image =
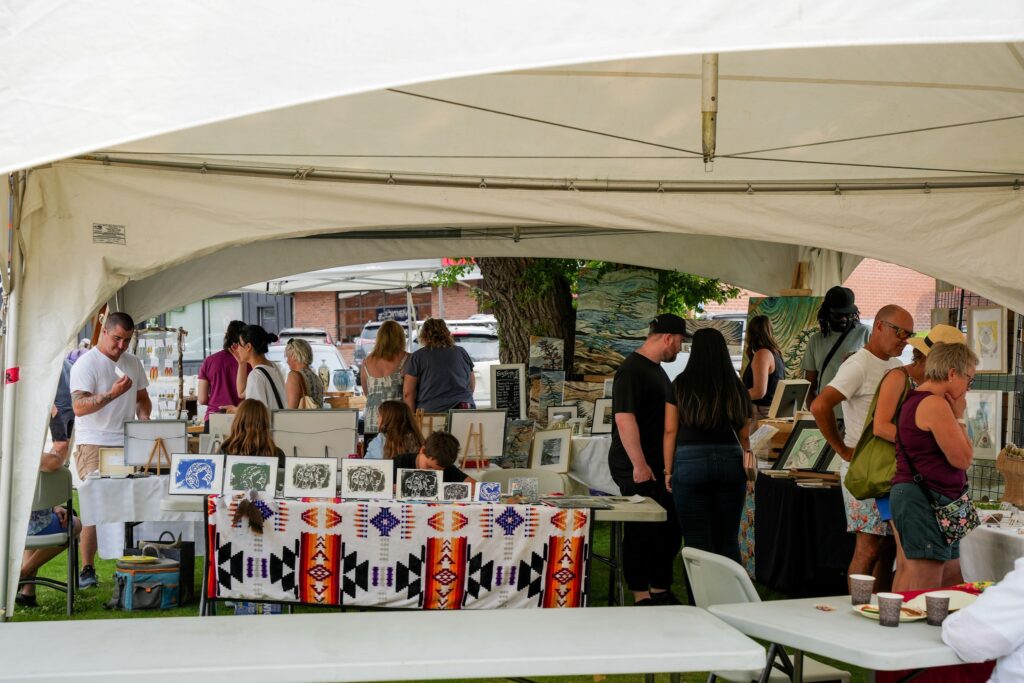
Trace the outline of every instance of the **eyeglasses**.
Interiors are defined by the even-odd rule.
[[[881,323],[893,329],[898,339],[905,341],[914,335],[914,331],[905,329],[886,320],[880,320]]]
[[[973,374],[969,376],[965,376],[967,380],[966,388],[969,390],[973,385],[976,377]]]

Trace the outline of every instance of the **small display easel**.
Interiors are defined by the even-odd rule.
[[[482,422],[471,422],[468,427],[466,437],[463,442],[465,445],[463,456],[463,463],[468,467],[486,467],[486,461],[484,457],[484,435]],[[469,460],[472,453],[473,461]]]
[[[154,460],[156,461],[155,466],[156,473],[158,476],[162,474],[162,468],[165,461],[169,473],[171,460],[170,455],[164,443],[163,437],[156,437],[144,469],[151,471],[154,467]]]
[[[421,434],[425,438],[435,431],[444,431],[447,427],[447,423],[448,417],[447,413],[426,413],[421,409],[417,409],[414,417]]]

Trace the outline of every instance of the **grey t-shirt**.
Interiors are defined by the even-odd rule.
[[[406,374],[417,378],[417,388],[416,407],[428,413],[446,411],[461,403],[473,404],[473,396],[470,383],[473,371],[473,361],[466,350],[458,346],[443,348],[420,348],[411,355],[405,367]]]
[[[823,336],[820,331],[815,332],[809,339],[801,365],[801,370],[819,373],[818,394],[831,383],[839,368],[847,358],[865,346],[870,335],[870,328],[863,324],[859,324],[851,330],[830,360],[827,368],[822,368],[826,358],[836,341],[842,333],[831,331],[827,336]],[[841,404],[836,406],[835,412],[838,418],[842,416]]]

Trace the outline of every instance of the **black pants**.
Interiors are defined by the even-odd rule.
[[[623,556],[623,570],[626,583],[631,592],[647,591],[651,588],[669,590],[673,581],[673,564],[681,548],[682,537],[672,497],[666,490],[663,478],[638,484],[634,483],[630,474],[628,479],[613,476],[623,496],[640,495],[652,498],[667,511],[665,522],[625,522],[624,527]]]

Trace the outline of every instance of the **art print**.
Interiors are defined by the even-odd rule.
[[[574,418],[578,417],[578,407],[575,405],[560,405],[558,406],[549,406],[547,410],[547,424],[552,425],[560,423],[565,423]]]
[[[976,368],[976,373],[995,373],[1002,374],[1007,372],[1006,317],[1006,309],[1000,307],[970,308],[968,319],[968,344],[980,360]]]
[[[509,481],[509,492],[510,496],[520,496],[525,502],[535,502],[539,500],[540,491],[539,486],[539,479],[535,477],[512,477]]]
[[[819,329],[817,315],[824,297],[786,296],[788,297],[750,297],[747,324],[756,316],[763,315],[768,317],[772,325],[773,333],[782,353],[788,379],[803,379],[803,372],[800,368],[810,337]],[[744,355],[742,370],[745,370],[748,360]]]
[[[585,417],[578,417],[576,418],[572,418],[567,421],[567,424],[571,431],[573,437],[585,436],[588,422]]]
[[[578,278],[578,288],[573,373],[580,375],[613,375],[625,357],[641,345],[647,336],[650,322],[657,316],[658,276],[655,270],[624,268],[605,272],[594,270],[581,271]]]
[[[276,457],[227,455],[225,464],[224,494],[243,493],[253,491],[273,496],[276,491],[278,468],[278,461]]]
[[[504,451],[501,458],[497,459],[496,463],[503,468],[525,468],[528,464],[536,424],[534,420],[510,420],[507,425]]]
[[[563,387],[563,405],[574,405],[578,408],[576,417],[584,419],[588,427],[592,424],[596,401],[604,397],[604,382],[566,381]]]
[[[398,500],[438,500],[441,494],[442,472],[437,470],[404,469],[398,469]]]
[[[391,461],[383,460],[369,460],[347,459],[341,462],[341,494],[342,498],[365,499],[391,499],[394,495],[394,466]]]
[[[964,416],[966,420],[968,437],[973,446],[975,459],[995,459],[1002,447],[1002,391],[971,390],[967,392],[966,397],[967,405]]]
[[[561,473],[568,472],[571,441],[571,429],[552,429],[536,432],[531,455],[531,468],[549,469]]]
[[[336,497],[337,481],[336,463],[334,459],[293,457],[286,458],[285,471],[284,496],[290,498],[332,498]]]
[[[773,469],[802,469],[807,470],[814,469],[821,459],[823,454],[829,449],[827,441],[815,422],[810,420],[804,420],[796,423],[792,432],[784,447],[782,452]]]
[[[212,495],[221,494],[224,457],[220,455],[193,455],[185,453],[173,453],[170,460],[170,477],[168,493],[174,495],[184,494],[191,495]]]
[[[531,377],[537,377],[541,371],[562,371],[564,367],[564,340],[558,338],[531,336],[529,354],[529,373]]]
[[[461,482],[451,482],[443,484],[442,495],[442,499],[446,501],[457,502],[470,502],[473,498],[473,488],[471,483]]]
[[[612,432],[613,417],[612,398],[602,398],[595,401],[594,418],[591,434],[606,434]]]
[[[492,503],[501,503],[501,486],[500,482],[478,482],[476,486],[476,496],[475,500],[479,502]]]

